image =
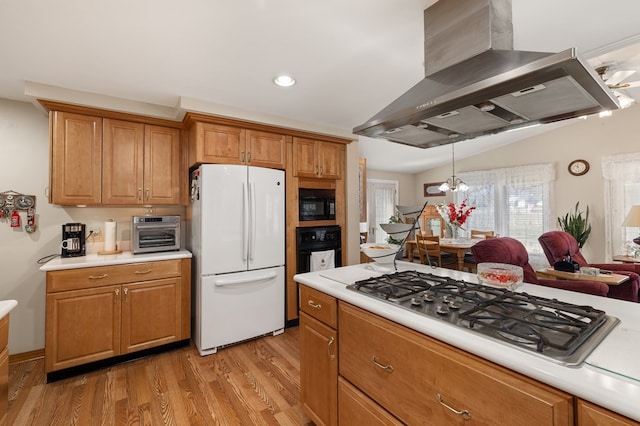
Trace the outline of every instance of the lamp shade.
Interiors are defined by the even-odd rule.
[[[631,207],[631,208],[621,226],[628,227],[640,227],[640,205],[635,205]]]

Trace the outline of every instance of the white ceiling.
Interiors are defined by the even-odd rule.
[[[72,93],[83,92],[148,103],[172,109],[181,104],[222,105],[259,116],[283,117],[309,129],[328,129],[335,134],[348,135],[353,127],[362,123],[423,78],[423,10],[435,0],[181,0],[68,0],[56,2],[41,0],[0,0],[0,97],[28,101],[43,87],[58,87],[61,102]],[[591,52],[602,56],[613,44],[637,37],[640,8],[639,0],[513,0],[514,49],[555,52],[575,46],[582,55]],[[417,172],[450,160],[450,146],[424,150],[367,138],[360,143],[360,150],[372,169]],[[529,135],[527,130],[456,143],[456,158]],[[283,89],[272,84],[272,77],[281,72],[292,74],[299,81],[294,87]],[[633,59],[616,57],[604,59],[640,69],[640,60],[636,54],[627,52]]]

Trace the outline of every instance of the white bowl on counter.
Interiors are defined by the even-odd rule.
[[[400,250],[402,246],[394,244],[376,243],[365,243],[360,245],[360,248],[362,252],[377,263],[382,264],[392,264],[396,255]]]

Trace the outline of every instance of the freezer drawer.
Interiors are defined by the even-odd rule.
[[[217,352],[221,347],[271,333],[278,334],[284,330],[284,285],[285,279],[284,266],[229,274],[212,275],[200,277],[198,282],[196,316],[194,331],[195,342],[201,356]]]

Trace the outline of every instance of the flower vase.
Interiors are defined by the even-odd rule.
[[[457,239],[460,227],[454,223],[450,223],[446,225],[445,234],[445,238],[452,239]]]

